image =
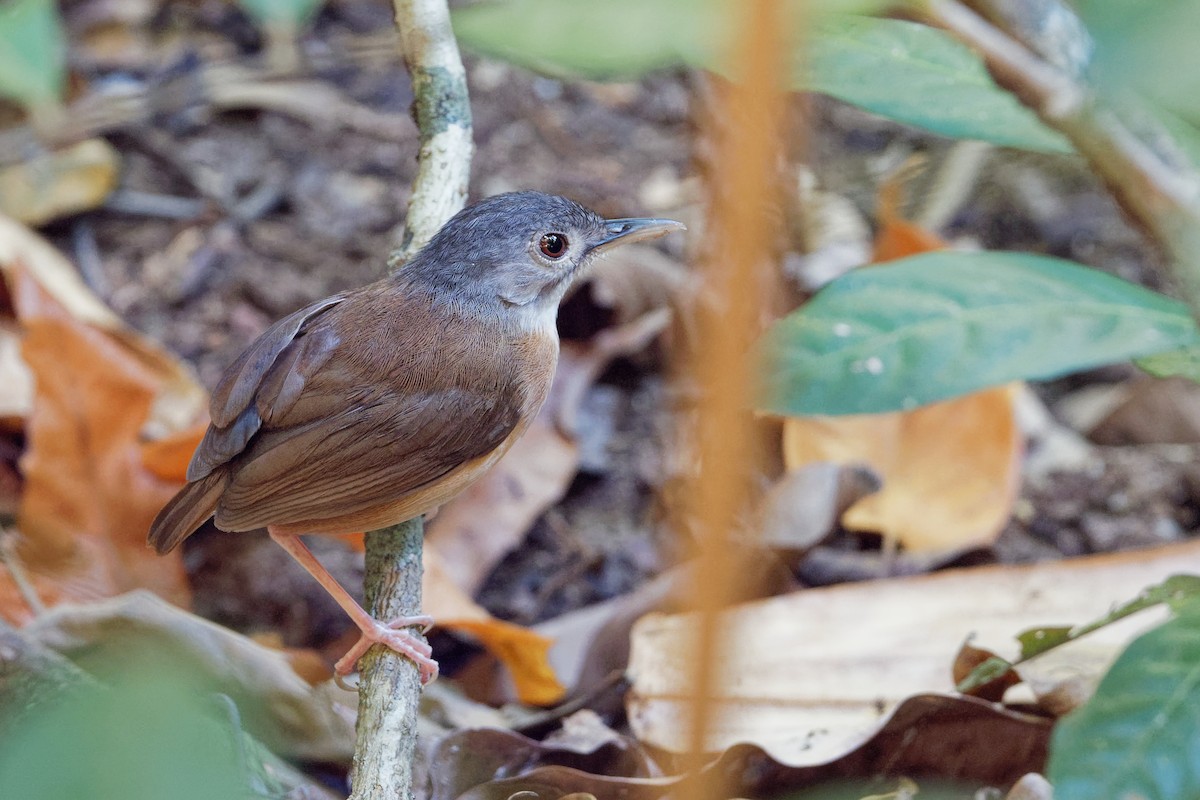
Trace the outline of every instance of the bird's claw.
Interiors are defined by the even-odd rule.
[[[431,658],[432,650],[428,643],[406,628],[420,625],[423,633],[433,624],[432,618],[425,615],[398,618],[387,623],[374,622],[370,629],[363,629],[362,634],[356,643],[335,665],[335,675],[341,678],[354,672],[358,661],[373,644],[380,644],[412,660],[419,670],[422,686],[431,682],[438,676],[438,663]]]

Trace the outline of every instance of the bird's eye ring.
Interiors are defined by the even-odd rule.
[[[539,242],[539,249],[542,254],[548,258],[553,259],[559,259],[565,254],[568,248],[568,241],[566,235],[559,233],[549,233],[542,236]]]

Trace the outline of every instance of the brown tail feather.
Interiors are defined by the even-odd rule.
[[[216,470],[198,481],[190,483],[171,499],[155,518],[148,536],[148,541],[160,555],[171,551],[213,515],[218,501],[225,488],[228,478],[225,470]]]

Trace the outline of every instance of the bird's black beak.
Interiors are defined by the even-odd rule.
[[[686,226],[675,220],[652,218],[625,218],[605,221],[606,235],[588,250],[592,253],[601,252],[617,245],[654,239],[674,231],[686,231]]]

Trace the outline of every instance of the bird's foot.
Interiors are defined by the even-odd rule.
[[[335,664],[335,673],[339,676],[346,676],[354,671],[358,661],[373,644],[380,644],[412,660],[419,670],[422,686],[432,681],[438,676],[438,663],[431,658],[432,650],[428,643],[406,628],[420,626],[422,634],[433,625],[433,619],[427,615],[397,617],[386,624],[373,620],[370,627],[362,627],[362,634],[356,644]]]

